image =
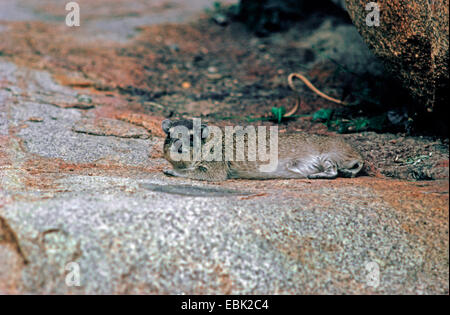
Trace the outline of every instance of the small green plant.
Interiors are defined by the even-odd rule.
[[[331,109],[320,109],[314,113],[313,116],[313,120],[316,121],[327,121],[332,118],[333,110]]]
[[[385,125],[386,118],[383,114],[379,116],[371,117],[359,117],[351,120],[347,119],[338,119],[326,122],[329,129],[335,130],[340,133],[356,132],[369,131],[382,131]]]
[[[284,107],[272,107],[271,111],[275,119],[278,123],[282,123],[281,122],[286,111]]]
[[[205,12],[208,14],[225,13],[227,13],[224,11],[227,11],[225,6],[223,6],[221,2],[217,1],[215,1],[212,5],[212,7],[210,8],[205,8]]]
[[[386,124],[386,115],[380,115],[372,117],[359,117],[352,119],[346,119],[342,117],[337,117],[333,120],[334,110],[332,109],[320,109],[313,114],[313,121],[321,122],[325,124],[330,130],[334,130],[340,133],[356,132],[369,131],[382,131]]]

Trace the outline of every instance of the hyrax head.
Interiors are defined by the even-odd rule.
[[[167,134],[164,144],[164,157],[176,168],[188,168],[193,167],[195,163],[194,152],[194,142],[199,144],[198,151],[200,147],[208,137],[209,133],[207,126],[200,123],[200,120],[196,121],[192,120],[180,120],[172,121],[167,119],[162,122],[162,130]]]

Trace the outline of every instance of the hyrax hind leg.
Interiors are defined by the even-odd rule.
[[[338,177],[338,168],[336,163],[331,161],[327,159],[322,159],[318,157],[311,157],[311,158],[299,160],[294,160],[290,161],[287,165],[287,169],[296,175],[288,177],[295,178],[323,179],[332,179]]]
[[[314,158],[302,161],[296,160],[289,162],[286,168],[290,171],[296,174],[295,178],[323,179],[335,179],[338,175],[338,168],[336,163],[332,161],[327,159],[323,160],[318,158]]]
[[[336,163],[329,160],[325,160],[321,162],[321,169],[323,169],[323,171],[306,176],[310,179],[333,179],[337,177],[338,175],[338,167]]]

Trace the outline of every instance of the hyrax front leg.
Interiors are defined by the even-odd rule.
[[[180,169],[164,170],[164,174],[170,176],[174,176],[188,178],[196,180],[215,181],[222,181],[227,179],[228,177],[225,167],[222,164],[218,167],[213,167],[209,168],[205,166],[200,165],[196,167],[188,169]]]

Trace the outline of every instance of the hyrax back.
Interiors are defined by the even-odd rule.
[[[167,135],[164,146],[164,156],[173,165],[173,170],[164,171],[168,175],[186,177],[194,179],[217,181],[233,178],[258,179],[283,179],[298,178],[321,179],[332,179],[338,176],[353,177],[359,173],[365,163],[360,154],[341,138],[301,133],[279,134],[276,166],[269,171],[262,171],[260,166],[267,165],[270,161],[250,160],[249,156],[248,135],[244,136],[245,160],[230,160],[210,161],[200,160],[195,162],[192,158],[192,146],[193,142],[191,137],[189,150],[191,159],[184,161],[176,161],[172,158],[171,150],[182,152],[182,145],[179,139],[171,136],[170,131],[177,126],[184,126],[190,130],[194,130],[192,120],[180,120],[176,121],[164,120],[163,129]],[[204,144],[211,140],[212,134],[207,132],[207,125],[201,125],[202,149]],[[221,148],[223,157],[225,156],[225,136],[223,132],[222,144]],[[270,152],[270,137],[266,134],[266,152]],[[233,152],[236,152],[236,142],[233,142]]]

